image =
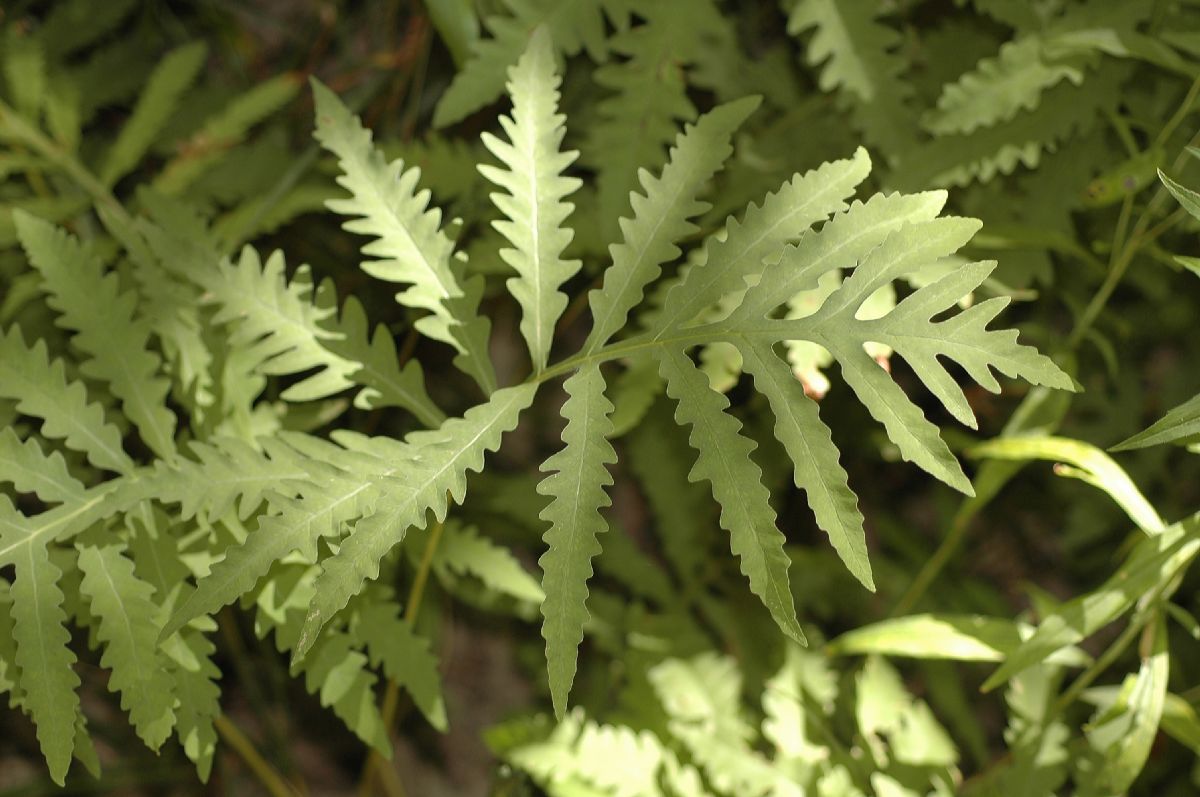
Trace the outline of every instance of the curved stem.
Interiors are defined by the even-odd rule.
[[[286,781],[272,765],[263,758],[253,744],[225,714],[219,714],[214,719],[214,726],[220,736],[239,756],[266,790],[273,797],[295,797],[300,793]]]

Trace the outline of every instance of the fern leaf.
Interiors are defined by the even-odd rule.
[[[475,528],[447,521],[443,530],[441,540],[435,551],[432,566],[436,573],[470,574],[491,589],[519,600],[540,604],[546,596],[538,582],[509,550],[480,535]]]
[[[141,319],[135,318],[137,298],[133,292],[122,292],[116,273],[105,274],[102,265],[73,237],[48,223],[22,212],[13,214],[21,241],[32,264],[37,268],[50,295],[49,304],[60,313],[59,325],[75,331],[72,342],[91,357],[81,366],[84,374],[106,381],[145,442],[160,457],[169,460],[175,456],[174,437],[176,418],[166,404],[169,382],[158,374],[160,363],[158,356],[149,348],[149,329]]]
[[[336,335],[322,326],[322,322],[336,311],[332,308],[317,308],[311,300],[313,285],[310,270],[302,265],[288,283],[283,253],[276,251],[263,263],[253,248],[245,247],[237,264],[225,261],[206,275],[198,275],[208,296],[220,306],[213,318],[213,323],[226,323],[234,326],[229,340],[233,346],[246,348],[256,363],[255,370],[265,375],[290,375],[315,371],[299,382],[288,387],[281,396],[288,401],[308,401],[332,395],[352,385],[348,375],[358,369],[358,364],[332,353],[322,343]]]
[[[690,442],[699,454],[689,481],[709,480],[715,498],[721,506],[720,523],[731,534],[731,549],[740,559],[742,572],[749,580],[751,589],[763,602],[781,629],[791,638],[802,644],[807,644],[796,618],[787,572],[790,561],[783,548],[784,537],[775,524],[775,513],[770,504],[770,493],[762,483],[761,472],[750,456],[756,445],[740,433],[741,423],[725,411],[730,404],[724,396],[710,388],[706,377],[681,351],[664,348],[659,354],[661,372],[667,383],[667,394],[677,402],[676,420],[691,427]]]
[[[786,244],[798,238],[816,222],[848,209],[844,201],[870,172],[870,160],[865,150],[859,148],[853,158],[826,164],[803,175],[797,175],[774,193],[768,195],[760,205],[750,205],[741,221],[730,218],[724,239],[712,239],[706,246],[704,260],[688,270],[683,279],[668,292],[663,308],[651,330],[658,339],[666,332],[692,320],[702,311],[721,300],[723,296],[744,288],[747,278],[758,276],[765,264],[764,259],[780,252]]]
[[[539,28],[524,55],[510,71],[508,88],[513,104],[512,116],[499,120],[509,142],[485,132],[482,139],[487,149],[503,163],[506,169],[481,164],[481,173],[508,193],[493,193],[492,200],[508,219],[493,224],[516,248],[501,250],[500,255],[519,274],[505,283],[522,308],[521,332],[528,344],[535,373],[546,367],[556,323],[569,301],[558,288],[579,270],[581,261],[561,258],[574,233],[562,225],[575,207],[564,199],[580,187],[581,180],[562,174],[579,155],[574,151],[561,151],[565,117],[557,112],[561,80],[556,73],[548,30]]]
[[[320,343],[335,355],[358,365],[347,377],[363,388],[355,397],[353,404],[363,410],[395,406],[410,410],[426,427],[436,427],[445,421],[445,415],[428,395],[421,366],[412,358],[400,367],[394,338],[385,325],[378,325],[373,336],[369,335],[369,323],[361,303],[351,295],[343,304],[339,318],[326,318],[321,324],[335,334]],[[332,302],[332,297],[324,298],[332,292],[324,290],[326,282],[317,291],[316,303],[319,307]]]
[[[1200,433],[1200,396],[1196,396],[1171,410],[1161,419],[1146,429],[1114,446],[1112,450],[1117,451],[1136,449],[1184,440]]]
[[[372,667],[381,666],[388,678],[402,687],[410,694],[420,711],[434,728],[444,732],[448,723],[436,657],[430,650],[428,641],[414,632],[408,622],[401,618],[395,606],[380,602],[373,602],[360,610],[352,633],[358,647],[365,648]]]
[[[67,381],[63,361],[49,359],[45,341],[39,340],[31,347],[26,346],[19,328],[13,327],[7,333],[0,329],[0,396],[16,401],[19,413],[44,420],[41,433],[45,438],[63,441],[68,448],[84,453],[92,466],[119,473],[127,473],[133,470],[133,462],[122,448],[120,432],[106,421],[101,405],[89,403],[85,388],[81,382]]]
[[[18,684],[24,696],[24,704],[37,727],[37,736],[51,776],[55,783],[63,786],[75,746],[76,722],[80,704],[77,690],[81,683],[72,666],[77,659],[69,647],[70,635],[65,627],[64,594],[57,584],[63,572],[51,560],[45,545],[24,545],[15,560],[16,576],[11,591],[14,618],[13,637],[17,645],[15,662],[19,670]]]
[[[767,396],[775,418],[775,435],[784,446],[793,464],[795,485],[804,490],[818,524],[828,535],[835,549],[852,574],[868,589],[874,591],[874,582],[868,557],[862,516],[828,428],[820,419],[815,401],[809,398],[789,370],[767,346],[744,343],[739,348],[745,370],[754,377],[756,387]]]
[[[969,133],[978,128],[990,126],[1010,119],[1022,110],[1031,110],[1037,106],[1044,91],[1066,79],[1078,85],[1083,79],[1087,52],[1079,52],[1077,48],[1048,57],[1046,53],[1054,44],[1034,34],[1003,44],[996,57],[982,60],[975,69],[962,75],[957,82],[945,86],[937,103],[937,109],[926,121],[927,130],[936,134]]]
[[[208,50],[203,43],[192,43],[178,48],[167,54],[152,73],[132,113],[107,154],[98,176],[104,185],[111,186],[137,166],[170,117],[174,113],[182,95],[193,82],[203,65]]]
[[[100,665],[110,670],[109,690],[120,693],[122,706],[141,739],[154,751],[170,736],[175,723],[173,682],[157,649],[158,628],[154,618],[158,610],[151,598],[155,589],[135,575],[133,564],[116,545],[103,547],[85,546],[79,552],[79,568],[84,573],[79,592],[90,600],[90,612],[98,620],[97,639],[106,647]]]
[[[540,26],[547,27],[557,51],[565,55],[574,55],[584,48],[597,62],[603,56],[605,45],[604,8],[618,5],[612,0],[504,0],[510,14],[497,14],[486,17],[483,24],[492,36],[478,39],[471,45],[471,57],[455,77],[435,108],[433,123],[437,127],[449,126],[500,97],[504,88],[506,70],[516,62],[527,47],[530,33]]]
[[[386,758],[391,758],[392,745],[376,706],[375,685],[378,680],[377,676],[367,668],[367,656],[351,647],[351,638],[343,633],[325,635],[302,663],[293,666],[293,672],[300,669],[304,674],[306,690],[318,696],[322,706],[329,707],[359,738]]]
[[[215,756],[217,737],[213,721],[220,713],[219,697],[221,689],[215,684],[221,673],[211,660],[216,648],[208,639],[198,632],[186,630],[180,634],[184,655],[173,659],[170,673],[173,681],[172,692],[178,697],[179,703],[176,709],[176,733],[185,754],[196,766],[201,782],[207,782]]]
[[[796,36],[810,29],[814,32],[806,47],[806,60],[812,66],[820,65],[818,84],[823,91],[839,89],[848,97],[854,123],[865,133],[868,143],[893,154],[905,152],[915,140],[915,119],[906,105],[912,90],[900,77],[905,65],[895,53],[900,43],[900,35],[876,19],[881,6],[868,0],[784,0],[785,7],[791,5],[787,26],[788,34]]]
[[[302,84],[298,75],[285,73],[259,83],[249,90],[233,99],[194,133],[188,146],[181,147],[178,155],[165,165],[152,184],[153,190],[166,195],[180,195],[197,179],[216,166],[227,154],[233,146],[243,141],[251,129],[269,117],[293,99]]]
[[[394,545],[400,542],[409,526],[423,527],[430,511],[439,520],[444,520],[451,501],[460,502],[466,491],[466,472],[481,469],[485,452],[497,450],[503,434],[515,428],[521,412],[532,404],[537,385],[527,384],[496,390],[487,403],[471,408],[461,419],[451,419],[438,429],[410,434],[404,443],[412,460],[405,464],[403,478],[380,480],[378,505],[370,516],[359,522],[335,555],[322,562],[323,571],[317,581],[316,594],[297,648],[297,655],[302,657],[313,643],[319,630],[361,590],[365,581],[377,577],[381,560]]]
[[[48,503],[75,501],[83,498],[84,486],[70,474],[65,461],[59,452],[44,453],[36,440],[32,438],[22,442],[11,426],[0,430],[0,482],[11,482],[18,492],[32,492],[42,501]]]
[[[372,136],[329,89],[313,80],[317,116],[316,137],[322,146],[337,156],[342,172],[337,182],[353,196],[327,202],[329,209],[353,219],[343,224],[346,230],[374,238],[363,250],[365,255],[379,259],[363,262],[363,270],[377,278],[410,286],[395,297],[402,305],[430,311],[434,316],[418,321],[418,329],[433,338],[454,345],[465,358],[466,369],[488,393],[494,388],[495,379],[487,352],[488,327],[477,315],[478,299],[461,283],[453,267],[453,243],[440,229],[441,211],[428,208],[429,191],[418,189],[419,169],[405,169],[402,160],[388,164],[372,142]]]
[[[608,439],[612,432],[611,414],[613,407],[604,394],[606,385],[599,365],[582,368],[563,384],[568,396],[561,410],[567,424],[563,432],[563,448],[544,462],[540,470],[553,474],[539,484],[538,492],[553,499],[539,517],[551,524],[543,539],[549,547],[538,562],[543,571],[542,635],[546,641],[546,653],[551,694],[556,715],[561,718],[566,710],[567,699],[576,671],[577,654],[587,619],[587,582],[592,574],[591,559],[602,551],[597,536],[608,528],[599,510],[611,504],[605,488],[614,482],[606,467],[618,459]]]
[[[708,206],[694,197],[721,167],[732,151],[730,140],[735,130],[759,104],[757,99],[749,98],[723,105],[704,115],[677,138],[668,163],[658,178],[643,172],[641,180],[645,193],[632,195],[633,220],[622,220],[623,241],[611,247],[612,265],[606,270],[602,287],[589,292],[589,303],[595,323],[582,350],[588,354],[593,353],[625,325],[629,312],[641,301],[645,287],[659,277],[662,264],[679,256],[680,251],[674,242],[697,229],[689,219],[703,212]]]

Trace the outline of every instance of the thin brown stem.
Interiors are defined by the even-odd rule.
[[[226,715],[220,714],[214,718],[214,726],[220,736],[238,755],[261,784],[272,797],[296,797],[300,792],[285,780],[281,774],[268,762],[263,758],[254,745]]]

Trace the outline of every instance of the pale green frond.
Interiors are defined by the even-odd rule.
[[[321,562],[323,571],[317,580],[316,592],[296,653],[301,657],[317,638],[317,632],[361,590],[366,580],[378,577],[380,561],[394,545],[400,542],[409,527],[423,527],[430,514],[443,521],[451,502],[461,502],[466,492],[466,472],[481,470],[486,452],[498,449],[503,434],[515,428],[521,412],[532,403],[537,385],[525,384],[495,391],[487,402],[470,409],[463,417],[449,420],[438,429],[411,433],[403,443],[409,461],[397,465],[395,472],[378,477],[375,483],[363,483],[363,489],[379,490],[378,505],[342,542],[337,553]],[[296,509],[303,509],[308,501],[295,501]]]
[[[509,549],[495,543],[480,534],[476,528],[447,520],[432,561],[433,570],[441,576],[448,573],[472,576],[491,589],[520,601],[540,604],[546,597],[538,581],[513,554]]]
[[[348,634],[337,632],[323,635],[303,661],[293,665],[293,673],[303,672],[306,690],[318,697],[322,706],[328,707],[365,743],[387,758],[391,757],[392,745],[378,709],[375,688],[378,678],[367,666],[367,656],[351,647],[352,641]]]
[[[317,124],[314,136],[321,145],[338,157],[342,173],[336,180],[353,196],[329,201],[326,205],[336,213],[352,218],[342,226],[348,231],[373,238],[363,249],[363,254],[374,259],[362,263],[363,270],[379,279],[410,286],[395,296],[402,305],[430,311],[433,315],[418,322],[418,329],[430,337],[453,345],[466,358],[465,367],[488,393],[494,388],[495,378],[487,352],[488,325],[478,315],[478,296],[461,281],[453,263],[453,244],[441,229],[441,211],[429,206],[430,192],[418,188],[420,169],[406,169],[403,161],[388,162],[372,141],[372,135],[330,90],[313,80]]]
[[[677,258],[681,252],[675,242],[697,229],[689,220],[705,211],[709,205],[695,198],[701,189],[722,166],[732,151],[731,138],[736,129],[758,105],[758,99],[748,98],[720,106],[704,115],[693,125],[686,126],[671,150],[669,162],[658,177],[643,171],[639,177],[645,193],[631,196],[633,219],[622,219],[623,240],[609,248],[613,264],[605,271],[602,287],[589,292],[589,304],[593,317],[593,327],[583,348],[589,354],[597,350],[625,325],[630,311],[641,302],[645,288],[660,276],[662,264]]]
[[[165,403],[171,383],[159,374],[161,362],[157,354],[149,348],[149,328],[142,319],[135,317],[137,297],[133,291],[122,291],[117,274],[105,271],[103,265],[74,237],[44,221],[21,212],[14,215],[21,241],[31,263],[41,273],[50,306],[59,313],[58,325],[75,332],[71,342],[90,356],[81,366],[84,374],[107,382],[145,443],[159,456],[168,459],[175,456],[174,437],[177,418]]]
[[[110,187],[137,166],[177,107],[184,93],[197,77],[207,55],[207,47],[202,43],[193,43],[177,48],[166,55],[151,74],[132,112],[106,156],[99,173],[100,181]]]
[[[605,490],[614,483],[607,467],[618,460],[608,437],[613,433],[610,417],[613,407],[605,395],[605,380],[598,364],[580,369],[563,384],[568,397],[560,412],[567,423],[562,433],[563,448],[544,462],[540,470],[550,474],[538,486],[538,492],[553,499],[539,517],[551,524],[544,536],[547,549],[538,562],[543,572],[542,585],[546,595],[541,607],[550,688],[556,715],[561,718],[566,711],[568,695],[575,675],[578,648],[584,637],[583,630],[589,616],[586,606],[588,581],[592,575],[591,559],[602,551],[597,537],[608,529],[600,510],[612,503]]]
[[[857,498],[848,485],[848,476],[839,461],[839,453],[828,428],[819,417],[816,402],[808,397],[789,369],[767,345],[744,343],[739,346],[744,369],[754,377],[755,385],[768,399],[775,418],[774,434],[785,448],[793,464],[794,484],[804,491],[819,526],[828,534],[835,549],[851,573],[868,589],[874,590],[874,582],[867,553],[865,532]]]
[[[313,300],[313,282],[310,270],[305,265],[298,268],[289,283],[283,253],[276,251],[263,263],[255,250],[246,246],[236,264],[225,259],[216,269],[195,277],[204,286],[206,300],[219,305],[212,322],[230,325],[230,344],[248,350],[256,371],[267,376],[306,374],[305,378],[283,390],[282,398],[291,401],[308,401],[333,395],[353,385],[348,375],[359,369],[357,364],[330,351],[322,342],[337,337],[321,323],[337,312],[334,307],[319,307]]]
[[[48,454],[44,452],[36,439],[31,438],[22,442],[11,426],[0,430],[0,483],[9,482],[20,492],[35,493],[40,500],[47,503],[65,502],[81,499],[85,489],[82,483],[70,474],[65,460],[59,452],[53,451]]]
[[[151,598],[155,591],[153,586],[135,576],[133,563],[123,554],[119,546],[109,545],[104,547],[86,546],[80,549],[78,563],[83,576],[79,591],[90,601],[89,611],[99,621],[96,636],[105,649],[99,664],[110,671],[108,690],[121,693],[121,708],[128,712],[131,722],[141,739],[154,751],[170,736],[175,723],[173,684],[163,656],[158,650],[158,626],[155,620],[158,610]]]
[[[359,611],[351,632],[357,646],[367,651],[371,666],[381,668],[388,678],[405,689],[425,717],[434,728],[444,732],[448,725],[437,659],[431,650],[429,641],[414,632],[410,624],[403,619],[394,605],[378,601],[366,606]]]
[[[325,318],[320,324],[334,334],[320,341],[321,345],[335,355],[358,366],[346,376],[362,388],[354,397],[354,406],[364,410],[396,406],[409,410],[426,427],[436,427],[444,421],[446,416],[427,394],[422,366],[414,359],[410,359],[401,366],[393,335],[386,325],[379,324],[371,336],[369,323],[362,305],[356,297],[349,296],[342,306],[340,316]],[[326,281],[317,288],[316,299],[317,308],[334,305],[332,286]]]
[[[826,219],[832,214],[841,214],[848,210],[845,201],[870,172],[871,162],[866,151],[860,147],[852,158],[828,163],[803,175],[798,174],[773,193],[767,195],[760,205],[750,204],[740,221],[730,217],[723,238],[711,238],[706,245],[703,259],[688,270],[686,275],[667,292],[662,311],[649,330],[659,337],[695,319],[697,315],[729,294],[745,288],[747,280],[760,274],[768,257],[780,255],[786,244],[796,241],[815,223]]]
[[[741,423],[726,411],[730,404],[723,395],[711,389],[706,376],[680,350],[663,348],[659,353],[660,370],[667,383],[667,394],[677,402],[676,421],[691,428],[689,440],[699,455],[689,477],[690,481],[709,480],[714,497],[721,506],[720,523],[730,534],[732,552],[739,557],[743,574],[748,578],[751,590],[760,598],[779,626],[791,638],[805,645],[805,638],[797,620],[788,578],[789,558],[783,549],[784,537],[777,527],[768,489],[763,485],[761,471],[750,455],[757,445],[740,433]]]
[[[477,38],[471,45],[470,56],[439,101],[435,109],[433,122],[436,127],[443,127],[457,122],[500,97],[504,88],[506,70],[516,62],[527,47],[531,31],[541,26],[548,27],[556,52],[570,56],[585,48],[594,61],[601,61],[606,48],[605,10],[620,7],[614,0],[504,0],[507,12],[494,14],[484,18],[484,25],[490,36]]]
[[[6,499],[0,502],[0,567],[26,560],[29,549],[43,547],[57,540],[65,540],[82,532],[101,519],[126,511],[144,498],[138,482],[129,483],[118,480],[112,480],[91,488],[79,497],[32,516],[27,516],[13,509]]]
[[[69,646],[70,634],[65,626],[64,595],[58,584],[63,572],[51,560],[45,545],[29,545],[23,547],[15,559],[16,571],[11,591],[13,619],[13,638],[17,644],[15,662],[19,670],[18,685],[23,695],[23,703],[36,726],[38,739],[52,779],[62,786],[72,759],[80,701],[77,692],[80,680],[72,668],[76,658]],[[5,538],[0,530],[0,541]]]
[[[565,117],[557,112],[561,79],[556,73],[548,31],[542,28],[537,31],[525,53],[509,73],[508,90],[513,102],[512,117],[501,117],[500,123],[509,141],[485,132],[481,140],[506,168],[482,165],[479,172],[508,193],[492,193],[492,200],[507,219],[493,223],[515,248],[500,250],[500,255],[519,275],[506,281],[507,288],[522,307],[521,332],[528,345],[535,372],[540,372],[547,364],[556,323],[568,304],[567,296],[558,289],[582,266],[579,260],[564,260],[562,255],[574,235],[564,224],[574,207],[564,199],[580,187],[580,179],[563,175],[579,153],[561,150]]]

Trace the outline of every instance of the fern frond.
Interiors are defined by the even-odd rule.
[[[453,244],[440,228],[441,211],[429,208],[429,191],[417,189],[421,173],[415,168],[405,170],[403,161],[388,163],[372,141],[372,135],[332,92],[314,79],[313,86],[317,114],[316,139],[338,158],[342,171],[338,183],[353,195],[349,199],[330,200],[327,204],[332,211],[353,218],[342,226],[349,231],[370,236],[373,240],[362,249],[365,255],[379,259],[363,262],[363,269],[376,278],[411,286],[395,296],[402,305],[430,311],[434,315],[420,320],[417,326],[424,334],[455,346],[463,357],[466,369],[488,393],[494,388],[495,378],[487,353],[488,324],[477,315],[478,298],[470,287],[461,283],[453,265]]]
[[[85,546],[79,552],[78,563],[83,576],[79,591],[90,601],[90,612],[99,622],[96,636],[105,649],[99,664],[110,670],[108,690],[120,693],[122,706],[139,736],[152,749],[156,751],[169,736],[175,724],[173,684],[157,645],[158,629],[155,619],[157,608],[151,598],[155,588],[136,576],[133,564],[117,545],[103,547]]]
[[[472,42],[470,58],[455,77],[435,108],[433,123],[437,127],[444,127],[460,120],[500,97],[504,88],[506,70],[516,62],[527,47],[530,33],[540,26],[545,26],[558,53],[572,57],[584,48],[595,62],[604,57],[606,38],[604,10],[619,10],[619,3],[612,0],[504,0],[508,13],[489,15],[483,22],[491,36]]]
[[[322,326],[334,334],[321,341],[321,345],[333,354],[359,366],[348,374],[348,378],[363,388],[354,397],[354,405],[362,410],[396,406],[408,410],[427,427],[437,427],[447,418],[427,393],[423,371],[415,359],[410,359],[400,367],[394,337],[384,324],[377,325],[373,335],[369,334],[369,323],[362,305],[357,298],[351,296],[343,303],[339,317],[330,316],[322,321]],[[326,290],[327,282],[318,287],[316,298],[318,309],[333,305],[332,285]]]
[[[763,485],[761,471],[750,455],[757,445],[740,433],[741,423],[726,411],[730,404],[723,395],[711,389],[706,376],[680,350],[664,348],[659,354],[660,371],[667,383],[667,394],[677,402],[676,421],[691,428],[689,440],[698,453],[696,463],[688,477],[690,481],[709,480],[715,500],[721,505],[720,523],[731,534],[731,550],[740,559],[742,572],[749,580],[751,589],[762,601],[781,629],[791,638],[806,645],[804,634],[797,621],[787,573],[790,561],[783,548],[784,537],[777,527],[768,489]]]
[[[892,154],[904,153],[915,141],[915,118],[906,104],[912,90],[900,77],[905,67],[895,52],[900,43],[900,35],[876,19],[881,6],[868,0],[784,0],[784,8],[791,6],[787,24],[787,32],[794,37],[809,30],[815,31],[807,43],[805,59],[810,65],[820,67],[818,85],[824,92],[840,89],[849,100],[854,122],[866,135],[868,143]]]
[[[695,198],[701,188],[722,166],[732,151],[730,141],[734,131],[758,105],[758,99],[749,98],[722,105],[704,115],[677,138],[668,163],[658,178],[643,171],[641,180],[645,193],[632,195],[633,219],[622,219],[623,241],[609,248],[613,264],[605,271],[603,286],[589,292],[589,304],[593,317],[593,327],[583,348],[585,354],[593,353],[625,325],[629,312],[641,301],[645,287],[659,277],[662,264],[680,256],[676,241],[697,230],[689,219],[703,212],[708,206]]]
[[[787,182],[777,191],[766,196],[760,205],[750,204],[741,221],[730,218],[723,238],[711,238],[705,248],[703,259],[688,270],[686,274],[667,294],[661,311],[650,328],[656,338],[690,321],[728,294],[745,288],[747,280],[758,276],[766,265],[765,259],[782,251],[786,244],[796,240],[815,223],[847,209],[845,201],[870,172],[870,159],[865,150],[858,148],[853,158],[829,163]]]
[[[528,345],[535,374],[546,368],[556,323],[568,303],[567,296],[558,289],[580,269],[580,260],[563,260],[562,254],[574,235],[563,223],[575,207],[564,199],[580,187],[581,181],[563,173],[578,156],[576,151],[561,151],[565,117],[557,112],[561,79],[556,73],[548,31],[541,27],[534,35],[528,49],[509,73],[508,90],[513,102],[512,116],[499,120],[509,141],[484,132],[482,139],[487,149],[503,163],[506,169],[481,164],[479,172],[508,193],[492,193],[492,200],[508,219],[493,224],[515,247],[500,250],[500,256],[519,274],[505,283],[522,308],[520,330]]]
[[[90,356],[81,366],[85,375],[106,381],[145,442],[160,457],[169,460],[175,456],[175,414],[165,405],[170,382],[159,375],[160,359],[149,347],[149,329],[141,319],[135,318],[137,298],[132,291],[122,291],[116,273],[105,274],[103,267],[77,239],[48,223],[19,211],[14,217],[22,244],[32,265],[41,273],[50,306],[60,313],[58,324],[75,332],[71,342]]]
[[[794,484],[804,491],[819,526],[829,535],[831,543],[852,574],[868,589],[874,591],[874,582],[867,553],[863,517],[858,508],[856,496],[849,487],[847,474],[839,461],[839,453],[828,428],[820,419],[816,403],[806,395],[802,386],[768,345],[744,343],[739,348],[744,369],[754,377],[755,385],[768,399],[775,418],[775,435],[785,448],[793,464]]]
[[[31,347],[26,346],[18,326],[6,331],[0,330],[0,397],[17,401],[17,410],[23,414],[44,420],[40,431],[43,437],[53,440],[61,440],[70,449],[84,453],[90,463],[95,467],[119,473],[129,473],[135,465],[122,448],[120,432],[106,421],[102,407],[89,401],[82,382],[68,381],[62,360],[49,360],[46,343],[40,339]]]
[[[434,554],[432,565],[434,572],[442,576],[446,574],[464,574],[472,576],[491,589],[520,601],[540,604],[546,596],[538,582],[525,568],[509,549],[495,543],[478,533],[477,529],[448,520],[445,524],[440,542]]]
[[[1022,110],[1031,110],[1037,106],[1044,92],[1063,80],[1068,80],[1077,85],[1083,80],[1090,52],[1076,48],[1065,49],[1036,35],[1029,35],[1003,44],[995,58],[983,59],[974,70],[962,75],[959,80],[944,87],[935,111],[926,119],[926,129],[938,135],[957,133],[967,134],[978,128],[990,126],[1010,119]],[[1054,56],[1048,56],[1051,47],[1055,49]]]
[[[429,513],[443,522],[451,501],[460,503],[465,494],[467,472],[481,469],[485,453],[498,449],[502,435],[516,427],[520,413],[531,404],[537,388],[533,383],[497,390],[486,403],[470,409],[462,418],[448,420],[440,429],[412,433],[404,441],[410,460],[397,468],[394,477],[380,479],[376,487],[381,493],[373,514],[358,523],[335,554],[322,562],[323,571],[316,583],[316,593],[296,653],[302,657],[314,641],[319,630],[361,590],[365,581],[377,577],[381,560],[394,545],[401,541],[408,527],[425,525]]]
[[[612,433],[611,414],[613,407],[604,394],[606,386],[599,365],[582,368],[563,385],[568,397],[560,412],[567,423],[562,435],[564,447],[544,462],[540,470],[551,474],[538,485],[538,492],[553,499],[539,517],[551,524],[543,537],[548,547],[538,563],[543,571],[542,585],[546,595],[541,608],[550,688],[556,714],[560,719],[566,711],[567,698],[576,672],[577,653],[587,618],[587,582],[592,574],[591,559],[602,551],[597,536],[607,530],[607,522],[600,516],[600,509],[611,504],[605,489],[614,482],[606,467],[616,462],[616,453],[607,439]]]
[[[230,344],[247,349],[255,364],[255,370],[267,376],[299,374],[314,371],[301,381],[288,387],[281,396],[288,401],[308,401],[333,395],[352,385],[348,375],[358,369],[357,364],[330,352],[321,342],[336,336],[322,326],[322,321],[336,312],[332,307],[316,307],[312,299],[313,283],[310,270],[302,265],[288,282],[283,254],[277,251],[263,263],[255,250],[246,246],[236,265],[226,260],[206,275],[198,275],[211,301],[220,305],[212,322],[231,325]]]
[[[176,49],[166,55],[152,73],[130,116],[107,153],[98,176],[104,185],[111,186],[135,168],[149,149],[177,106],[183,94],[196,78],[207,54],[207,47],[202,43],[193,43]]]
[[[430,649],[428,640],[415,633],[410,624],[401,617],[395,605],[382,602],[373,602],[358,611],[351,633],[357,647],[367,650],[371,666],[380,666],[389,679],[401,686],[410,694],[423,715],[436,730],[445,731],[448,723],[436,657]]]
[[[80,703],[77,691],[80,681],[73,668],[76,658],[69,646],[70,635],[65,626],[64,595],[58,584],[63,572],[51,560],[45,545],[26,545],[15,558],[15,579],[11,589],[13,620],[13,638],[16,643],[15,663],[19,669],[18,684],[23,696],[23,703],[36,726],[39,743],[54,782],[63,786],[75,747],[76,724]],[[6,536],[0,530],[0,544]]]
[[[199,632],[188,629],[180,633],[180,655],[172,656],[172,692],[178,697],[175,732],[186,755],[195,765],[201,782],[207,782],[214,761],[217,738],[214,721],[220,713],[220,688],[215,684],[221,673],[212,660],[216,646]]]
[[[197,179],[225,158],[233,146],[243,141],[251,129],[269,117],[293,99],[301,85],[301,79],[295,74],[285,73],[264,81],[235,98],[209,119],[192,136],[188,146],[180,147],[180,153],[165,165],[152,184],[153,190],[166,195],[179,195]]]
[[[48,455],[44,452],[36,439],[31,438],[22,442],[11,426],[0,430],[0,483],[11,482],[18,492],[32,492],[44,503],[68,502],[82,498],[85,489],[82,483],[70,474],[65,460],[59,452],[53,451]]]

